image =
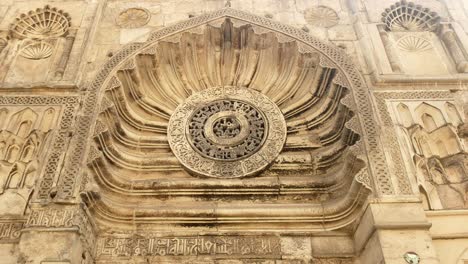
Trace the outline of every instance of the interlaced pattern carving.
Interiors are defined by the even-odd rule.
[[[21,105],[60,105],[63,107],[63,111],[58,128],[57,129],[49,156],[46,163],[44,173],[39,184],[37,195],[37,198],[42,199],[47,199],[49,194],[50,189],[53,185],[55,176],[60,163],[62,162],[63,153],[66,149],[68,134],[70,132],[73,122],[73,117],[75,112],[75,108],[78,102],[78,98],[74,96],[58,97],[60,96],[2,96],[0,99],[0,105],[18,104]]]
[[[398,142],[398,140],[390,114],[387,107],[386,100],[393,99],[418,99],[422,100],[435,98],[439,99],[444,98],[453,98],[453,95],[447,91],[416,91],[414,92],[383,92],[375,93],[375,96],[380,116],[386,130],[385,137],[388,147],[389,153],[395,165],[393,169],[397,179],[399,191],[400,194],[411,194],[412,192],[408,176],[404,168],[404,162]]]

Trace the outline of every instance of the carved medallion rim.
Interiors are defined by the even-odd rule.
[[[195,175],[218,178],[238,178],[256,175],[271,165],[282,150],[286,141],[287,131],[286,122],[282,113],[276,104],[263,94],[248,88],[231,86],[213,87],[194,94],[179,105],[171,117],[169,122],[167,135],[169,144],[173,152],[179,161],[187,170]],[[262,112],[267,123],[269,133],[265,136],[265,140],[256,151],[250,155],[238,160],[230,160],[228,161],[209,158],[200,154],[189,141],[186,129],[191,116],[201,105],[222,99],[244,101],[252,105]]]

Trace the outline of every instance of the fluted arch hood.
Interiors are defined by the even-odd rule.
[[[156,225],[216,224],[220,228],[228,224],[239,227],[261,223],[267,227],[292,222],[291,228],[318,230],[344,228],[355,220],[369,191],[370,181],[362,153],[361,131],[353,97],[353,85],[363,85],[359,75],[342,51],[320,41],[301,31],[265,18],[227,8],[182,22],[153,33],[145,44],[130,44],[113,57],[96,79],[90,89],[98,89],[99,110],[95,120],[93,140],[88,153],[88,165],[92,179],[99,187],[100,196],[89,192],[83,195],[100,223],[119,223],[123,229],[135,224]],[[179,157],[190,150],[189,161]],[[200,112],[202,125],[194,121]],[[185,138],[189,144],[179,143],[180,138]],[[198,147],[200,141],[212,145]],[[259,158],[247,164],[246,159]],[[231,151],[239,144],[244,144],[235,151]],[[195,164],[206,164],[194,169]]]

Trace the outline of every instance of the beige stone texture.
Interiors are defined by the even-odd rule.
[[[468,3],[464,0],[192,0],[5,0],[0,2],[0,264],[175,264],[468,264]]]

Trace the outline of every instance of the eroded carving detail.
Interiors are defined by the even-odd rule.
[[[468,207],[468,200],[466,192],[468,185],[468,155],[465,151],[465,147],[457,132],[457,128],[462,122],[458,110],[452,102],[435,101],[431,102],[413,102],[401,101],[395,106],[398,114],[399,138],[402,145],[407,147],[407,151],[414,164],[414,168],[418,182],[420,191],[424,198],[426,209],[445,209],[464,208]]]
[[[311,25],[328,28],[334,26],[338,24],[339,18],[336,12],[332,9],[328,7],[324,6],[319,6],[314,8],[308,9],[306,10],[304,16],[305,20]]]
[[[31,212],[25,225],[25,227],[45,227],[49,228],[64,227],[70,227],[74,225],[74,218],[77,213],[77,209],[60,209],[47,208],[43,209],[36,209]]]
[[[117,25],[124,28],[135,28],[140,27],[146,25],[149,21],[150,17],[150,13],[146,10],[142,8],[129,8],[129,9],[122,11],[117,18]]]
[[[205,256],[203,255],[215,256],[219,258],[247,258],[251,257],[276,258],[281,257],[280,237],[272,236],[257,237],[243,236],[207,236],[185,237],[134,237],[128,238],[108,237],[104,236],[98,240],[97,249],[97,256],[102,258],[111,257],[150,256]]]
[[[10,222],[5,222],[1,220],[0,221],[0,242],[13,242],[18,240],[20,236],[20,232],[23,227],[24,222],[20,221]]]

